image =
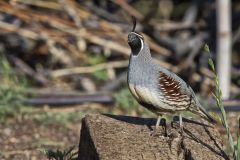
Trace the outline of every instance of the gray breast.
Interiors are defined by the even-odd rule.
[[[151,62],[153,61],[144,61],[144,62],[136,57],[132,56],[130,59],[129,63],[128,78],[128,83],[131,84],[149,88],[156,87],[155,84],[157,84],[158,72],[155,67],[154,68]]]
[[[141,104],[144,103],[150,104],[160,109],[161,102],[160,100],[161,94],[159,91],[158,80],[159,82],[159,73],[158,68],[154,66],[152,62],[146,63],[141,62],[136,59],[134,58],[136,57],[131,57],[129,67],[128,76],[128,80],[129,88],[134,97],[138,100]]]

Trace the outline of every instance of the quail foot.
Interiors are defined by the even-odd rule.
[[[135,31],[136,21],[134,17],[133,20],[134,23],[132,31],[128,35],[128,43],[131,49],[131,53],[129,61],[128,72],[128,76],[127,80],[130,91],[135,98],[142,106],[147,108],[158,116],[156,128],[159,126],[161,115],[168,114],[179,114],[179,120],[180,126],[182,129],[182,119],[181,112],[189,111],[211,122],[215,123],[215,121],[206,111],[201,105],[197,99],[194,92],[190,86],[186,84],[187,83],[174,73],[168,70],[160,65],[155,63],[151,55],[149,47],[145,40],[143,36],[136,32]]]

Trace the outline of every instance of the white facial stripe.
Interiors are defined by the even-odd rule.
[[[143,39],[145,38],[141,35],[135,32],[130,32],[138,36],[142,39]]]
[[[140,52],[143,48],[144,44],[142,39],[140,37],[141,43],[141,49]]]
[[[132,33],[141,38],[139,38],[141,42],[141,48],[137,55],[133,55],[135,56],[138,56],[139,52],[141,52],[143,48],[144,44],[143,38],[145,38],[143,36],[135,32],[130,32]]]

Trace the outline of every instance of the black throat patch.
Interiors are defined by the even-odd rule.
[[[128,36],[128,43],[131,49],[133,55],[138,55],[142,47],[141,38],[135,34],[134,33],[130,33]]]

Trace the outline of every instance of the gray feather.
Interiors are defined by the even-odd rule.
[[[150,52],[149,47],[146,43],[143,43],[142,50],[136,55],[131,54],[129,61],[128,80],[128,84],[132,86],[130,89],[133,94],[136,94],[135,97],[139,102],[140,104],[144,104],[145,107],[152,106],[148,108],[152,110],[159,113],[166,112],[172,112],[188,110],[196,114],[197,113],[209,120],[213,119],[205,110],[200,104],[196,97],[194,92],[191,87],[186,84],[184,80],[183,80],[178,76],[174,73],[159,65],[155,63],[151,56]],[[167,102],[165,99],[166,97],[163,92],[159,88],[159,79],[160,73],[166,74],[169,78],[175,80],[180,87],[181,97],[185,97],[185,101],[179,103],[181,107],[177,108],[178,104],[175,104],[171,102]]]

